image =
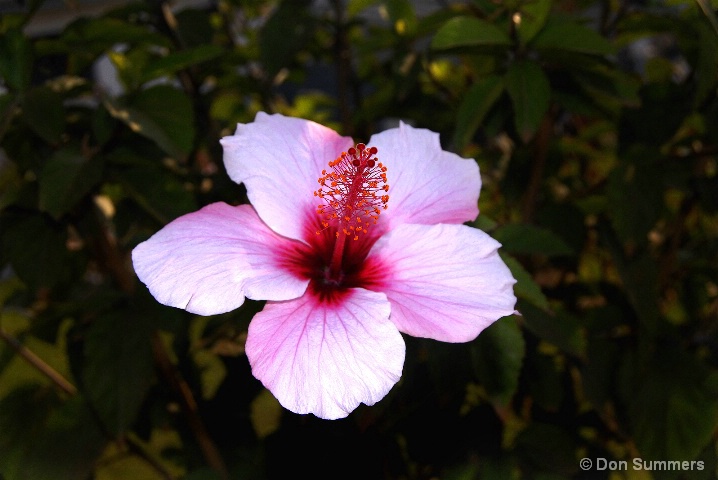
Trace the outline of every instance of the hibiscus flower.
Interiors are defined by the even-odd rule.
[[[174,220],[131,252],[135,271],[159,302],[200,315],[215,315],[237,309],[246,298],[268,301],[249,326],[245,350],[254,374],[289,411],[331,419],[345,417],[361,403],[371,405],[381,400],[401,377],[406,348],[401,333],[448,342],[469,342],[494,321],[515,311],[514,278],[496,251],[501,245],[484,232],[461,224],[476,218],[481,180],[476,162],[442,150],[437,133],[404,125],[372,136],[366,146],[310,121],[260,113],[252,124],[239,124],[235,134],[221,140],[228,175],[236,182],[245,184],[251,205],[215,203]]]

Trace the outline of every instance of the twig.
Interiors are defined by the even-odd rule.
[[[717,35],[718,33],[718,21],[712,7],[708,1],[704,0],[696,0],[699,6],[709,21]]]
[[[69,395],[73,396],[78,393],[76,387],[73,385],[58,372],[14,337],[0,327],[0,337],[24,359],[37,370],[43,374],[53,382],[56,386]]]
[[[523,221],[527,223],[531,222],[535,210],[537,198],[543,183],[544,170],[545,170],[553,124],[553,116],[550,112],[545,115],[534,140],[534,161],[532,167],[531,175],[524,199],[523,204]]]
[[[210,436],[199,415],[196,402],[189,387],[169,358],[159,335],[155,332],[152,337],[153,354],[160,370],[165,379],[179,397],[182,409],[188,420],[189,425],[209,466],[216,471],[222,480],[229,480],[230,476],[219,451]]]
[[[142,443],[134,435],[130,434],[125,436],[126,445],[128,446],[129,451],[135,453],[148,463],[166,480],[175,480],[175,478],[151,453],[147,451]]]

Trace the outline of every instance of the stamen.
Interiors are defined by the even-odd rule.
[[[347,236],[352,236],[353,240],[358,240],[360,234],[366,234],[369,226],[377,223],[382,210],[386,210],[389,198],[386,172],[387,168],[375,157],[378,151],[376,147],[367,148],[364,144],[360,143],[329,163],[330,170],[322,170],[322,176],[317,180],[321,187],[313,194],[326,202],[318,206],[317,212],[322,218],[323,230],[317,231],[318,235],[331,224],[336,224],[337,230],[343,232]]]

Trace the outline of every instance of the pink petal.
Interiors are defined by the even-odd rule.
[[[410,335],[450,342],[464,342],[472,340],[485,328],[501,317],[513,314],[516,300],[512,286],[515,282],[509,270],[497,253],[500,244],[483,232],[463,225],[440,224],[431,226],[403,224],[381,237],[373,247],[367,259],[367,276],[376,279],[370,287],[386,294],[391,304],[391,320],[399,330]]]
[[[253,123],[239,124],[235,135],[226,137],[221,140],[224,150],[224,159],[228,174],[235,181],[246,185],[248,197],[262,219],[275,232],[294,239],[304,240],[307,232],[305,226],[306,212],[314,212],[320,203],[313,193],[319,186],[318,182],[322,169],[328,168],[328,164],[351,146],[351,138],[340,136],[332,130],[311,121],[278,115],[270,115],[260,112]]]
[[[383,294],[360,289],[349,289],[330,300],[320,300],[309,288],[308,293],[297,300],[267,304],[263,311],[255,316],[249,327],[246,349],[253,373],[275,396],[284,407],[296,413],[312,413],[320,418],[333,419],[345,417],[361,403],[372,405],[384,397],[401,376],[405,354],[405,346],[401,335],[389,320],[390,306]]]
[[[464,159],[455,154],[442,150],[438,134],[425,129],[417,129],[402,123],[399,128],[394,128],[372,136],[368,145],[378,148],[377,158],[386,165],[390,199],[387,210],[381,213],[382,222],[388,222],[388,229],[403,223],[427,224],[448,223],[461,223],[475,219],[479,212],[477,206],[481,181],[478,165],[473,159]]]
[[[288,256],[299,244],[274,233],[261,221],[252,207],[247,204],[235,207],[222,203],[215,203],[176,219],[133,250],[132,259],[136,273],[159,302],[202,315],[212,315],[230,311],[242,305],[245,297],[257,299],[285,300],[300,297],[305,291],[309,282],[292,271]]]

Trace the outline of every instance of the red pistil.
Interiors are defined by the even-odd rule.
[[[331,226],[336,227],[335,238],[336,236],[330,267],[330,278],[339,278],[345,242],[348,237],[358,240],[360,235],[366,234],[370,226],[377,223],[382,210],[386,209],[389,198],[386,173],[387,169],[376,157],[377,147],[368,148],[360,143],[329,163],[330,171],[324,170],[318,181],[321,187],[313,194],[326,202],[316,208],[325,230]]]

